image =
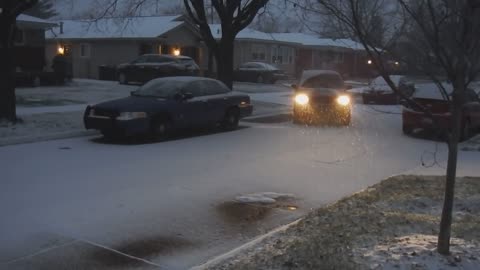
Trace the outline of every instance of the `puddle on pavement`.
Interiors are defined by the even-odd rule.
[[[233,223],[252,223],[260,221],[265,219],[271,215],[273,211],[277,210],[296,211],[299,207],[295,204],[295,199],[289,198],[277,198],[274,203],[267,203],[269,204],[261,203],[248,202],[228,201],[222,203],[217,206],[217,210],[220,215],[225,221]]]
[[[125,242],[119,245],[113,246],[111,248],[125,254],[136,257],[148,260],[155,256],[162,255],[169,255],[179,250],[185,249],[192,246],[193,243],[185,239],[174,237],[169,237],[159,236],[161,237],[145,238],[143,239]],[[130,258],[114,252],[111,252],[103,249],[93,255],[94,259],[108,266],[129,266],[142,265],[141,261]]]
[[[217,206],[217,209],[220,214],[222,218],[229,222],[233,222],[234,223],[239,222],[243,222],[250,223],[265,219],[269,215],[273,208],[269,206],[263,205],[259,205],[247,203],[243,203],[232,201],[228,202],[224,202]]]

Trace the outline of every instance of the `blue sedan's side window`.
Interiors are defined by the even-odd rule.
[[[202,85],[202,81],[195,81],[190,83],[185,87],[184,92],[186,92],[191,93],[194,97],[198,97],[206,95],[206,94],[204,90],[205,87]]]

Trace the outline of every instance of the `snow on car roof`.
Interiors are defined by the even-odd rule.
[[[416,84],[416,90],[412,97],[414,98],[435,99],[439,100],[443,100],[445,99],[442,95],[441,91],[435,83],[431,82],[432,83],[424,83]],[[443,82],[442,84],[448,94],[451,94],[453,91],[453,87],[450,83]]]
[[[117,38],[155,38],[185,23],[177,20],[180,16],[146,16],[144,17],[118,18],[104,18],[94,22],[86,20],[66,20],[62,21],[63,25],[63,33],[61,33],[59,28],[52,29],[52,31],[46,33],[46,38],[82,39]]]
[[[335,71],[329,70],[304,70],[301,77],[299,85],[303,85],[304,82],[309,79],[320,75],[335,75],[341,77],[339,73]]]
[[[273,65],[267,63],[261,62],[246,62],[241,65],[250,64],[257,64],[262,66],[266,68],[267,69],[273,70],[277,70],[278,68]]]

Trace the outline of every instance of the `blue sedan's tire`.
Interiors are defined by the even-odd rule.
[[[168,119],[164,118],[158,118],[160,119],[153,120],[151,124],[151,133],[152,137],[158,140],[165,140],[169,138],[172,132],[172,125],[170,121]]]
[[[109,141],[113,141],[121,139],[123,136],[117,132],[113,130],[101,130],[101,132],[104,138],[105,139]]]
[[[122,84],[126,85],[128,84],[128,80],[126,74],[123,72],[121,72],[118,77],[119,83]]]
[[[236,130],[234,129],[238,128],[239,120],[239,110],[236,108],[230,108],[225,114],[225,116],[223,120],[222,121],[221,125],[224,130]]]
[[[264,83],[265,81],[264,77],[261,75],[260,75],[256,78],[256,82],[259,83]]]

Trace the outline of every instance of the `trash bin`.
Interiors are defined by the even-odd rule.
[[[115,66],[107,65],[102,65],[98,67],[99,76],[99,80],[104,80],[113,81],[117,80],[116,72],[116,68]]]

